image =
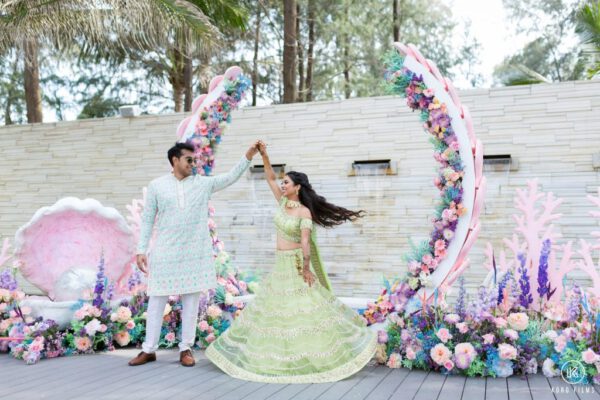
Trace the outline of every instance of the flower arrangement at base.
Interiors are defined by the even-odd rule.
[[[75,310],[67,338],[70,347],[75,349],[77,353],[85,354],[100,350],[113,350],[113,323],[110,318],[112,311],[110,303],[113,296],[113,286],[108,280],[104,272],[104,255],[102,254],[98,267],[97,277],[91,304],[89,302],[79,301],[79,307]]]
[[[540,370],[548,377],[559,375],[562,367],[570,362],[576,362],[585,367],[584,383],[600,383],[600,298],[585,294],[575,285],[567,291],[569,307],[557,317],[556,306],[549,302],[539,311],[521,306],[520,286],[514,280],[510,281],[500,292],[495,288],[480,287],[477,296],[470,301],[466,298],[463,289],[453,309],[445,305],[428,305],[420,312],[411,314],[395,313],[390,316],[390,323],[386,331],[379,331],[379,343],[385,350],[379,361],[393,368],[402,367],[470,376],[507,377],[513,375],[534,374]],[[460,284],[464,288],[464,279]]]

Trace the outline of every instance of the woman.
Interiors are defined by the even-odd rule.
[[[362,369],[375,353],[376,339],[375,333],[367,329],[362,318],[333,295],[329,281],[321,263],[315,240],[314,224],[329,227],[362,217],[362,211],[356,212],[331,204],[313,190],[305,174],[298,172],[288,172],[279,188],[264,145],[261,141],[258,147],[263,159],[266,179],[279,205],[274,220],[277,231],[276,267],[261,284],[260,291],[227,331],[208,347],[205,355],[221,369],[232,377],[259,382],[284,383],[315,383],[336,381],[347,377]]]

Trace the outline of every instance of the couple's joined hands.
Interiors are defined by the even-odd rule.
[[[266,149],[267,145],[261,140],[256,140],[248,150],[246,154],[247,158],[250,160],[258,153],[259,153],[264,156],[266,153]]]

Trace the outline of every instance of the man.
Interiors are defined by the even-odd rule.
[[[258,151],[258,141],[247,150],[245,155],[232,170],[225,174],[212,177],[192,175],[192,167],[195,162],[193,145],[179,142],[168,151],[168,159],[173,168],[173,173],[154,179],[148,187],[137,251],[137,264],[139,269],[148,276],[148,286],[147,291],[149,298],[146,323],[146,336],[140,353],[128,363],[132,366],[141,365],[156,360],[155,352],[158,346],[163,318],[163,313],[169,295],[180,295],[182,302],[182,332],[179,346],[181,365],[192,367],[195,363],[191,350],[195,337],[200,293],[216,286],[216,274],[213,261],[212,244],[208,228],[208,202],[212,193],[225,188],[237,181],[250,164],[251,160]],[[146,254],[154,226],[156,232],[149,263]]]

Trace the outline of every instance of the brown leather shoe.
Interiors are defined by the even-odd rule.
[[[153,353],[146,353],[142,351],[136,357],[129,361],[128,365],[132,366],[136,366],[146,364],[147,362],[151,362],[156,361],[156,355],[153,351]]]
[[[180,353],[180,361],[181,365],[187,367],[191,367],[195,365],[195,360],[193,357],[191,350],[185,350],[181,352]]]

